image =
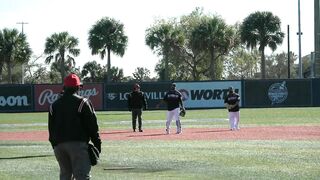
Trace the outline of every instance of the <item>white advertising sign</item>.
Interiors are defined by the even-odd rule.
[[[241,81],[219,81],[215,82],[185,82],[181,83],[177,82],[176,84],[177,86],[177,90],[178,90],[182,93],[183,97],[184,104],[186,108],[203,108],[220,107],[224,107],[224,97],[227,95],[229,87],[233,87],[237,93],[241,96]],[[240,105],[242,104],[240,100]]]

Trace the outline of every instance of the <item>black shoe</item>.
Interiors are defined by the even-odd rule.
[[[139,129],[139,132],[143,132],[143,130],[141,129]]]
[[[136,132],[135,128],[134,130],[133,128],[133,132]]]

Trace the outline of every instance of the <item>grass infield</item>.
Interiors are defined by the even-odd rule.
[[[320,140],[314,140],[206,140],[163,140],[103,140],[102,152],[100,164],[92,168],[92,179],[318,179],[320,175]],[[59,179],[59,168],[49,142],[37,141],[9,141],[1,140],[0,145],[0,179],[33,179]],[[320,126],[320,108],[276,108],[270,109],[261,108],[257,109],[241,109],[241,127],[278,126]],[[0,132],[17,132],[41,130],[47,130],[47,113],[0,113]],[[182,120],[183,128],[228,128],[227,115],[226,109],[213,109],[211,110],[189,110]],[[99,124],[102,131],[131,129],[130,112],[97,112]],[[143,113],[145,129],[163,129],[165,122],[165,111],[147,111]]]

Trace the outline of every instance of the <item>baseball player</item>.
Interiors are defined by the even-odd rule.
[[[182,132],[181,124],[179,115],[180,111],[180,106],[185,111],[182,100],[182,96],[180,92],[176,90],[176,84],[174,83],[172,83],[170,90],[166,93],[163,100],[166,102],[167,106],[167,113],[166,130],[166,134],[169,134],[170,132],[170,125],[173,118],[177,121],[176,122],[177,129],[176,133],[179,134]]]
[[[128,108],[132,113],[132,124],[133,132],[136,132],[136,120],[138,117],[138,124],[139,132],[143,132],[142,127],[142,109],[145,110],[147,109],[147,102],[145,94],[141,91],[140,90],[140,85],[136,83],[133,87],[133,91],[129,94],[128,99]]]
[[[239,130],[240,110],[239,104],[240,100],[240,96],[236,93],[235,92],[233,87],[229,87],[228,91],[228,95],[225,97],[224,102],[226,107],[227,107],[229,114],[229,116],[230,130],[234,131],[235,130]]]

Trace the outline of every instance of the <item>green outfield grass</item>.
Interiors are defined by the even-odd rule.
[[[241,126],[268,126],[291,125],[320,125],[320,109],[318,106],[313,108],[269,108],[247,109],[241,109]],[[42,112],[40,113],[0,113],[0,132],[7,131],[18,131],[41,130],[47,130],[47,122],[48,112]],[[219,127],[223,126],[227,127],[227,113],[225,109],[211,109],[209,110],[188,110],[186,117],[182,118],[183,127]],[[118,129],[126,129],[131,128],[131,116],[130,112],[118,111],[98,111],[97,114],[98,122],[100,126],[101,130]],[[164,128],[166,116],[166,111],[143,111],[144,127],[147,128]]]
[[[92,169],[92,179],[176,179],[278,179],[320,179],[320,141],[311,140],[295,141],[273,140],[219,140],[199,141],[195,140],[189,141],[140,140],[136,141],[131,140],[113,141],[104,139],[102,148],[101,163]],[[58,179],[59,168],[54,156],[49,142],[25,141],[0,141],[0,179],[8,180],[25,179],[35,180],[52,179]],[[310,126],[315,125],[320,127],[320,108],[278,108],[268,109],[261,108],[257,109],[241,109],[241,127],[268,126],[281,126],[285,125],[296,126]],[[0,132],[47,130],[47,113],[0,113]],[[227,127],[227,113],[225,109],[214,109],[210,110],[187,110],[187,116],[182,119],[183,128],[209,127],[207,128]],[[130,112],[97,112],[98,120],[102,131],[114,129],[131,129]],[[143,113],[144,120],[144,128],[164,128],[165,118],[165,111],[147,111]]]

